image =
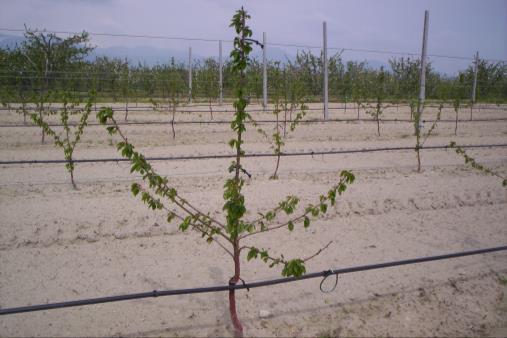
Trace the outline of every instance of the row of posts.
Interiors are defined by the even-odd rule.
[[[418,113],[422,115],[422,109],[425,99],[425,88],[427,57],[427,48],[429,17],[429,13],[426,9],[424,16],[423,39],[421,57],[420,82],[420,87],[418,105]],[[329,113],[328,80],[328,58],[327,35],[327,24],[324,20],[323,25],[323,50],[322,54],[323,62],[323,111],[324,119],[329,119]],[[267,61],[266,57],[267,47],[267,43],[266,32],[263,32],[262,47],[262,62],[263,68],[262,73],[263,95],[263,107],[265,112],[268,106],[267,75]],[[219,40],[219,105],[223,105],[223,63],[222,40]],[[477,75],[478,71],[479,55],[477,51],[474,58],[474,64],[473,81],[471,95],[471,102],[473,105],[476,101]],[[189,47],[188,72],[189,98],[190,103],[192,100],[192,47]]]

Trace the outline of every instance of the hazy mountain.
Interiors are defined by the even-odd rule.
[[[2,34],[0,32],[0,48],[3,49],[13,49],[23,41],[24,41],[24,37],[10,35]]]
[[[134,47],[114,46],[103,48],[99,47],[94,50],[88,59],[92,60],[97,56],[105,56],[123,59],[127,58],[132,64],[138,64],[138,63],[150,65],[161,64],[170,62],[171,58],[174,57],[175,61],[179,63],[188,63],[188,50],[181,50],[167,49],[148,46]],[[288,59],[294,59],[295,55],[291,55],[278,48],[270,48],[268,54],[268,59],[282,62]],[[218,52],[214,55],[207,54],[203,55],[197,53],[193,50],[192,58],[195,60],[201,60],[205,58],[212,57],[218,60]],[[261,60],[262,58],[262,51],[257,51],[252,53],[252,57]],[[224,60],[229,58],[228,52],[224,51]]]

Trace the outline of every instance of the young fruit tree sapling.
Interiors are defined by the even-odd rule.
[[[78,144],[84,131],[84,129],[87,125],[88,118],[91,111],[94,98],[94,94],[89,95],[88,100],[84,108],[80,107],[80,103],[78,98],[73,96],[68,93],[64,93],[62,98],[63,102],[62,108],[54,112],[59,115],[63,128],[63,133],[57,133],[40,115],[33,113],[31,116],[32,121],[41,128],[43,133],[53,138],[55,145],[63,150],[65,159],[67,162],[65,166],[68,171],[69,171],[72,185],[75,189],[76,186],[73,173],[75,168],[75,164],[73,160],[73,153],[77,144]],[[74,115],[79,116],[79,122],[73,126],[73,131],[71,131],[71,126],[69,123],[69,118]]]
[[[423,146],[436,127],[438,122],[440,121],[441,113],[443,108],[443,104],[440,104],[438,110],[437,116],[427,133],[423,135],[424,137],[421,143],[421,116],[420,112],[416,111],[413,112],[414,120],[414,127],[416,139],[416,145],[415,149],[417,156],[418,167],[417,171],[420,172],[421,168],[420,150]],[[420,110],[423,111],[424,107]]]
[[[243,336],[243,327],[237,314],[235,291],[234,287],[241,279],[241,265],[242,257],[247,251],[246,260],[260,259],[271,267],[282,266],[282,275],[298,277],[306,272],[305,263],[320,253],[332,243],[330,242],[308,257],[289,259],[253,245],[244,245],[242,241],[249,237],[249,243],[254,243],[254,236],[281,229],[293,231],[296,225],[301,224],[306,228],[310,226],[312,220],[327,213],[328,207],[334,205],[338,196],[342,194],[355,179],[354,175],[348,171],[341,171],[338,182],[325,193],[319,196],[317,203],[308,205],[298,212],[300,198],[290,195],[270,210],[258,213],[258,218],[246,219],[247,208],[242,190],[245,182],[241,174],[245,171],[241,161],[244,155],[243,144],[243,135],[246,131],[246,122],[250,117],[246,110],[247,104],[245,71],[249,64],[249,55],[252,50],[252,44],[257,42],[251,38],[252,32],[245,22],[250,17],[242,7],[233,15],[231,24],[237,35],[234,39],[231,55],[232,71],[239,77],[234,104],[235,112],[230,126],[236,136],[228,143],[235,151],[235,160],[230,164],[229,171],[233,176],[225,180],[223,196],[224,200],[222,218],[211,216],[210,212],[205,212],[181,195],[169,182],[169,178],[160,176],[142,154],[136,150],[119,127],[111,108],[104,108],[98,113],[97,118],[101,124],[110,123],[107,127],[108,133],[120,136],[117,147],[121,154],[131,162],[131,172],[140,173],[147,187],[137,183],[132,184],[131,190],[134,195],[141,195],[141,200],[154,210],[164,210],[167,214],[167,222],[178,220],[180,231],[195,230],[209,243],[215,243],[231,257],[233,264],[233,275],[229,281],[229,309],[236,336]]]

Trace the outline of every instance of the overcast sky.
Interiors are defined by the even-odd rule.
[[[250,24],[256,38],[262,39],[262,32],[267,32],[268,42],[291,43],[318,46],[322,44],[322,21],[327,21],[328,31],[328,46],[336,47],[415,52],[420,54],[424,10],[430,10],[429,40],[428,53],[433,54],[455,55],[471,57],[477,49],[482,57],[494,59],[507,59],[507,0],[357,0],[353,1],[321,0],[298,0],[286,1],[264,0],[249,1],[217,0],[181,0],[177,1],[151,0],[0,0],[0,28],[23,28],[23,23],[32,28],[45,28],[49,30],[78,31],[193,37],[230,40],[234,36],[228,25],[234,10],[243,5],[252,16]],[[191,44],[196,54],[207,55],[216,54],[216,43],[99,37],[92,36],[92,42],[99,47],[122,46],[152,46],[162,48],[186,50]],[[467,67],[468,61],[461,61],[431,58],[435,66],[446,71]],[[386,61],[388,57],[380,54],[344,52],[344,58]],[[289,54],[295,54],[296,48],[281,48]]]

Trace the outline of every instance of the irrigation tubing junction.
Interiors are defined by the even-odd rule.
[[[359,149],[337,150],[315,151],[308,151],[285,153],[280,153],[281,157],[302,156],[331,155],[338,154],[366,153],[375,152],[416,150],[416,147],[384,147],[380,148],[371,148]],[[146,157],[146,161],[162,161],[185,160],[220,159],[231,158],[235,158],[236,154],[217,154],[215,155],[181,156],[159,157]],[[58,160],[22,160],[0,161],[0,165],[31,164],[45,164],[68,163],[71,161],[65,160]],[[94,163],[117,162],[127,162],[131,160],[124,158],[105,158],[99,159],[96,158],[92,159],[73,159],[72,163]],[[483,145],[460,145],[461,148],[490,148],[507,147],[507,144],[487,144]],[[251,153],[242,155],[242,157],[275,157],[280,155],[273,153]],[[448,145],[444,145],[442,146],[431,146],[419,147],[420,150],[445,149],[453,149]]]
[[[40,311],[63,308],[97,304],[164,296],[195,294],[228,291],[232,289],[238,290],[243,289],[249,289],[293,282],[309,279],[319,278],[323,277],[320,287],[321,291],[326,292],[322,288],[322,284],[326,278],[336,275],[336,282],[332,290],[336,287],[339,275],[350,273],[380,269],[391,267],[421,263],[455,258],[497,252],[507,250],[507,246],[498,246],[489,248],[458,252],[440,255],[423,257],[394,261],[336,269],[331,269],[319,272],[309,273],[299,277],[291,277],[274,279],[256,282],[232,285],[228,285],[194,288],[154,291],[146,292],[86,299],[54,303],[0,309],[0,315],[8,315],[20,313]]]

